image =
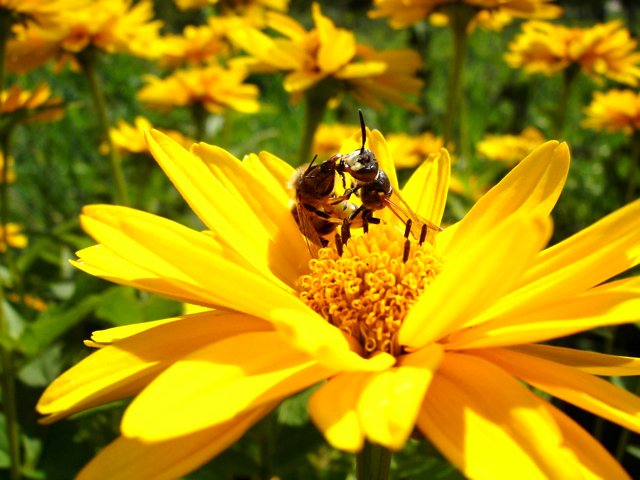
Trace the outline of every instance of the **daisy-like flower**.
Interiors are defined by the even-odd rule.
[[[0,117],[10,117],[9,124],[14,125],[18,123],[23,123],[35,121],[47,122],[59,120],[64,116],[64,106],[61,97],[52,97],[50,87],[45,83],[40,83],[33,91],[24,89],[20,86],[16,85],[0,93]]]
[[[539,72],[548,75],[552,75],[569,67],[574,64],[598,83],[603,83],[603,77],[637,87],[640,76],[640,52],[636,51],[638,42],[623,25],[622,21],[617,20],[587,28],[569,27],[536,21],[528,22],[522,25],[523,33],[519,34],[509,45],[509,52],[505,54],[505,59],[511,68],[521,68],[527,73]]]
[[[131,0],[93,0],[84,8],[68,9],[58,16],[53,24],[40,25],[36,24],[18,25],[14,27],[14,39],[8,42],[6,67],[11,71],[18,73],[27,73],[57,57],[59,65],[67,61],[75,62],[75,57],[91,46],[109,53],[122,53],[147,58],[156,58],[162,53],[158,33],[163,22],[153,20],[153,3],[149,0],[142,0],[133,5]]]
[[[288,10],[290,0],[248,0],[244,1],[226,0],[174,0],[175,4],[182,10],[188,10],[201,8],[210,5],[217,5],[225,15],[231,12],[244,13],[248,10],[259,8],[262,9],[267,8],[285,12]]]
[[[176,107],[181,107],[196,104],[202,104],[210,113],[224,113],[228,108],[247,113],[253,113],[259,111],[259,103],[257,99],[259,95],[258,87],[254,85],[243,83],[248,75],[246,70],[233,68],[228,69],[218,66],[208,66],[208,67],[179,70],[164,79],[151,76],[145,77],[149,84],[143,87],[137,94],[139,100],[150,107],[166,111]]]
[[[358,132],[361,127],[358,125],[352,125],[335,123],[333,124],[320,124],[315,134],[311,150],[314,155],[318,154],[318,158],[328,158],[340,150],[345,141]]]
[[[414,136],[402,133],[396,134],[388,134],[386,138],[390,154],[397,169],[417,167],[422,163],[431,155],[439,153],[444,146],[442,137],[436,137],[432,132],[426,132]],[[451,143],[448,147],[449,152],[453,150],[453,146]]]
[[[587,117],[582,123],[583,127],[598,130],[607,130],[612,132],[621,131],[630,136],[634,132],[640,131],[640,95],[634,91],[628,89],[624,90],[613,89],[606,92],[594,92],[594,98],[589,106],[585,107],[584,111]]]
[[[27,247],[28,243],[28,239],[22,232],[23,228],[21,225],[14,223],[8,223],[4,228],[0,225],[0,252],[7,252],[7,246],[14,248],[18,248],[22,249]]]
[[[315,28],[308,32],[292,18],[273,12],[267,12],[267,26],[283,34],[287,38],[272,38],[255,28],[242,28],[230,34],[233,42],[254,57],[255,68],[263,70],[266,66],[276,71],[288,72],[284,80],[284,89],[293,94],[292,101],[297,101],[303,93],[324,80],[330,82],[335,93],[348,92],[358,99],[376,108],[382,107],[379,98],[406,107],[417,108],[405,95],[416,96],[424,84],[414,75],[422,65],[419,55],[415,52],[404,50],[377,52],[365,46],[357,44],[354,33],[345,29],[337,28],[330,19],[322,15],[319,4],[314,3],[312,7]]]
[[[562,8],[549,3],[553,0],[374,0],[375,10],[369,12],[370,18],[388,18],[388,22],[391,27],[398,29],[409,27],[423,20],[440,9],[445,5],[459,3],[463,3],[476,8],[478,12],[472,22],[486,28],[501,30],[503,26],[511,22],[513,17],[520,18],[534,18],[547,19],[558,18],[562,13]],[[443,17],[439,15],[435,18],[436,24],[447,24]]]
[[[182,35],[165,35],[162,39],[164,53],[159,62],[163,66],[170,68],[178,68],[186,66],[201,66],[216,62],[219,56],[228,55],[230,47],[226,37],[226,28],[215,28],[214,26],[222,27],[222,23],[213,21],[208,25],[197,26],[189,25],[185,27]],[[217,20],[214,16],[213,20]]]
[[[113,143],[119,150],[121,154],[132,153],[142,153],[151,154],[148,147],[144,132],[153,128],[149,120],[141,116],[137,116],[132,125],[121,119],[116,122],[116,127],[110,129],[110,133]],[[161,132],[185,148],[189,148],[195,143],[195,140],[182,134],[181,132],[174,130],[157,129]],[[104,154],[109,149],[106,143],[100,146]]]
[[[0,14],[8,14],[14,17],[12,20],[17,22],[34,21],[40,24],[46,24],[66,10],[80,7],[86,5],[89,0],[0,0]]]
[[[10,155],[8,160],[7,171],[7,183],[10,184],[15,182],[16,176],[14,169],[13,171],[14,160]],[[3,177],[4,169],[4,156],[2,152],[0,152],[0,183],[4,183],[4,175]]]
[[[503,162],[509,166],[513,166],[524,158],[536,148],[545,142],[545,138],[541,132],[535,127],[527,127],[518,135],[493,135],[489,134],[481,141],[477,143],[476,148],[478,156],[486,159]]]
[[[435,243],[406,239],[390,211],[377,212],[384,222],[345,242],[340,255],[332,245],[313,260],[290,210],[290,193],[286,186],[294,169],[269,153],[247,156],[241,161],[219,148],[201,143],[187,151],[160,133],[150,132],[147,137],[152,154],[209,230],[198,232],[163,218],[124,207],[101,205],[86,207],[81,218],[84,229],[100,244],[79,252],[75,266],[93,275],[181,301],[217,310],[95,332],[89,344],[101,348],[55,380],[44,393],[37,407],[47,423],[102,403],[136,395],[123,417],[120,436],[85,467],[77,479],[180,478],[226,448],[283,399],[327,378],[309,399],[310,416],[332,446],[351,452],[362,450],[365,440],[399,451],[416,426],[464,474],[473,479],[520,478],[559,479],[605,478],[614,480],[630,478],[608,452],[572,419],[524,386],[520,381],[635,431],[640,431],[640,399],[596,375],[639,375],[639,360],[536,344],[593,328],[637,321],[640,315],[639,278],[602,283],[640,262],[640,200],[625,207],[565,241],[544,250],[553,229],[548,217],[563,187],[569,168],[568,146],[551,141],[535,150],[479,201],[462,221],[435,236]],[[401,193],[415,212],[437,224],[441,221],[449,183],[450,160],[446,150],[417,169]],[[368,133],[367,144],[396,189],[396,171],[381,133]],[[361,147],[356,136],[344,144],[341,154]]]

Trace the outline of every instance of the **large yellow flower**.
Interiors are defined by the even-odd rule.
[[[22,232],[23,228],[21,225],[14,223],[7,223],[4,229],[0,225],[0,252],[6,252],[7,246],[20,249],[25,248],[28,244],[28,239]]]
[[[632,90],[620,90],[614,89],[606,92],[594,92],[594,96],[593,100],[589,106],[585,107],[584,111],[587,117],[582,123],[582,126],[586,128],[592,128],[596,130],[621,131],[628,135],[640,131],[640,95]]]
[[[162,22],[153,20],[153,3],[149,0],[142,0],[132,6],[132,0],[94,0],[85,7],[69,9],[57,16],[53,24],[40,25],[32,23],[26,25],[15,25],[14,30],[15,38],[7,43],[7,68],[17,73],[26,73],[54,59],[69,60],[91,45],[108,53],[123,53],[146,58],[157,58],[162,52],[158,34]]]
[[[174,107],[192,105],[200,102],[210,113],[222,113],[228,108],[247,113],[253,113],[259,110],[259,104],[257,100],[259,93],[258,86],[243,83],[249,73],[242,69],[228,69],[218,66],[208,66],[208,67],[179,70],[164,79],[151,76],[145,77],[149,83],[138,92],[138,99],[149,106],[162,110],[169,110]]]
[[[533,21],[522,24],[523,33],[517,36],[509,45],[509,52],[505,54],[505,59],[511,68],[522,68],[527,73],[541,72],[546,75],[552,75],[574,64],[597,82],[602,84],[602,76],[632,86],[637,86],[640,75],[640,52],[636,51],[638,42],[623,25],[623,21],[614,21],[587,28],[569,27],[543,22]]]
[[[545,139],[542,133],[536,127],[527,127],[518,135],[485,135],[484,139],[476,144],[476,149],[479,157],[491,160],[503,162],[509,166],[513,166],[524,158],[536,148],[544,143]]]
[[[477,8],[478,12],[473,22],[483,27],[500,30],[504,25],[511,22],[512,17],[523,18],[538,18],[545,19],[558,18],[562,13],[562,9],[558,6],[548,4],[553,0],[374,0],[375,10],[368,12],[371,18],[388,18],[389,25],[397,29],[409,27],[421,21],[444,5],[454,3],[465,3]],[[442,17],[438,17],[436,22],[442,24]]]
[[[417,426],[443,454],[469,478],[480,479],[630,479],[613,457],[573,420],[524,386],[521,381],[635,431],[640,431],[640,399],[595,375],[639,375],[639,360],[536,344],[600,326],[634,322],[640,317],[640,278],[604,282],[640,262],[639,200],[557,245],[543,249],[551,234],[549,215],[563,187],[570,166],[567,144],[545,143],[524,160],[478,202],[462,221],[438,234],[434,243],[405,239],[391,212],[378,212],[384,222],[346,240],[341,258],[334,247],[322,250],[319,259],[313,261],[290,210],[287,186],[294,168],[270,154],[248,155],[241,161],[219,148],[201,143],[187,151],[157,131],[147,136],[152,154],[209,230],[200,233],[164,218],[124,207],[97,205],[84,208],[81,225],[100,244],[78,252],[77,267],[93,275],[181,301],[218,310],[96,332],[88,344],[102,348],[56,379],[43,395],[37,407],[48,422],[103,403],[135,395],[122,420],[121,435],[80,472],[79,479],[178,478],[224,450],[284,398],[328,378],[311,396],[308,411],[331,445],[350,452],[359,451],[366,440],[398,451]],[[406,201],[423,217],[440,224],[449,183],[449,155],[444,149],[418,168],[402,191]],[[368,145],[397,189],[396,171],[381,133],[368,133]],[[359,136],[345,143],[342,154],[360,147]]]
[[[418,96],[424,83],[415,77],[416,71],[423,66],[418,53],[410,50],[394,50],[378,52],[366,46],[357,44],[354,33],[345,29],[337,28],[330,19],[322,15],[319,4],[313,3],[313,13],[315,28],[308,32],[292,18],[273,12],[267,12],[267,25],[288,38],[272,38],[255,28],[241,28],[230,34],[232,41],[251,55],[258,71],[268,67],[276,71],[288,72],[284,80],[284,89],[294,94],[293,100],[297,100],[302,92],[325,80],[331,81],[334,92],[347,91],[360,100],[377,108],[382,106],[380,98],[414,110],[419,110],[405,95]]]
[[[145,131],[153,128],[151,123],[145,117],[139,116],[134,119],[134,126],[121,119],[116,122],[116,127],[110,128],[110,134],[114,145],[119,149],[120,153],[144,153],[151,154],[145,136]],[[185,148],[189,148],[196,142],[192,138],[185,136],[179,131],[173,130],[157,129],[161,132]],[[101,146],[101,151],[106,149],[105,153],[109,151],[106,143]]]

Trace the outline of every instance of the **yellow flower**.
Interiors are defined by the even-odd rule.
[[[353,32],[335,26],[330,19],[322,15],[319,4],[313,3],[313,14],[315,28],[308,32],[292,18],[273,12],[267,12],[267,25],[288,38],[272,38],[255,28],[245,27],[230,33],[231,40],[251,55],[258,71],[265,71],[265,66],[273,70],[288,72],[284,80],[284,89],[294,94],[292,99],[296,101],[302,93],[324,80],[332,82],[331,88],[338,92],[347,91],[359,100],[378,108],[382,106],[379,98],[415,110],[419,110],[405,95],[418,96],[424,83],[414,75],[422,65],[419,54],[409,50],[396,50],[377,52],[370,48],[357,43]]]
[[[374,0],[375,10],[369,12],[369,18],[388,18],[388,22],[391,27],[398,29],[409,27],[421,21],[431,14],[438,13],[438,8],[446,4],[455,3],[465,3],[478,9],[478,13],[472,22],[477,24],[484,28],[501,30],[503,26],[511,22],[512,17],[521,18],[533,18],[548,19],[557,18],[562,14],[562,10],[559,6],[548,4],[553,0]],[[438,15],[435,20],[436,24],[442,24],[443,20],[442,16]]]
[[[14,223],[8,223],[4,230],[0,225],[0,252],[6,252],[7,249],[7,245],[14,248],[25,248],[28,244],[28,239],[25,235],[21,233],[23,228],[21,225]]]
[[[200,66],[216,62],[218,56],[229,54],[229,45],[225,37],[226,32],[219,29],[215,29],[210,25],[196,26],[188,25],[184,30],[182,35],[167,35],[162,38],[163,48],[164,53],[160,61],[160,65],[170,68],[177,68],[187,66]]]
[[[406,168],[412,168],[416,167],[422,163],[432,154],[438,154],[443,147],[443,139],[430,132],[425,132],[419,135],[413,136],[404,133],[396,134],[390,134],[386,137],[390,155],[393,159],[397,169]],[[449,151],[453,151],[453,146],[451,143],[448,147]]]
[[[621,20],[603,24],[598,24],[589,28],[568,27],[542,22],[528,22],[522,25],[523,33],[517,36],[509,45],[509,52],[505,54],[505,59],[511,68],[522,68],[527,73],[539,72],[548,75],[552,75],[572,65],[578,65],[581,70],[597,82],[602,83],[604,77],[636,87],[640,76],[640,52],[635,51],[639,42],[631,37]]]
[[[0,93],[0,116],[12,116],[14,120],[10,123],[39,121],[44,122],[55,121],[61,119],[64,114],[64,106],[61,97],[51,97],[51,88],[45,83],[41,83],[33,91],[25,90],[21,87],[16,85]]]
[[[31,23],[26,26],[17,24],[14,28],[15,39],[9,41],[7,45],[7,69],[17,73],[26,73],[56,58],[62,61],[68,61],[91,45],[108,53],[122,53],[147,58],[156,58],[162,53],[158,35],[162,22],[153,20],[153,3],[149,0],[142,0],[133,6],[131,0],[93,0],[86,8],[70,9],[57,17],[52,25],[39,25]]]
[[[143,87],[137,94],[138,99],[150,107],[163,110],[200,103],[211,113],[223,113],[228,108],[247,113],[253,113],[259,111],[259,104],[257,100],[259,93],[258,86],[243,83],[249,73],[241,69],[228,69],[218,66],[208,66],[208,67],[179,70],[164,79],[151,76],[146,77],[149,84]]]
[[[148,147],[145,137],[145,130],[149,130],[153,129],[151,124],[145,117],[139,116],[134,119],[134,125],[131,125],[121,119],[117,120],[116,127],[110,128],[110,134],[114,144],[122,154],[131,153],[142,153],[151,154]],[[161,132],[185,148],[189,148],[195,143],[195,139],[190,138],[175,130],[157,129]],[[100,146],[103,153],[108,153],[108,146],[106,143]]]
[[[331,125],[325,124],[320,124],[315,134],[311,151],[313,155],[317,154],[319,159],[326,159],[334,155],[339,152],[343,144],[347,140],[359,131],[361,127],[358,125],[349,125],[336,123]]]
[[[16,176],[15,172],[13,169],[14,161],[13,157],[9,157],[7,168],[7,183],[11,184],[15,182]],[[0,152],[0,183],[4,183],[3,173],[4,171],[4,156],[2,152]]]
[[[215,5],[219,6],[224,14],[231,12],[245,13],[247,9],[252,9],[256,7],[273,9],[285,12],[288,10],[290,0],[250,0],[241,2],[224,0],[174,0],[175,4],[182,10],[198,9],[210,5]]]
[[[640,360],[536,344],[596,327],[637,321],[640,315],[640,278],[603,282],[640,263],[639,200],[564,241],[544,250],[552,229],[549,215],[560,194],[569,170],[568,146],[551,141],[535,150],[479,201],[461,222],[436,235],[434,244],[403,238],[403,227],[389,211],[377,212],[384,223],[370,226],[367,234],[352,236],[344,245],[341,258],[332,245],[313,261],[290,210],[287,183],[294,169],[269,153],[247,156],[241,161],[219,148],[201,143],[187,151],[157,131],[147,135],[153,155],[209,230],[198,232],[163,218],[125,207],[97,205],[84,208],[81,225],[100,244],[78,252],[77,267],[96,276],[189,303],[218,310],[96,332],[89,344],[103,347],[55,380],[44,393],[37,406],[46,423],[106,402],[135,395],[124,416],[119,437],[86,466],[77,479],[179,478],[224,450],[284,398],[328,378],[309,398],[310,416],[332,446],[351,452],[360,451],[365,440],[399,451],[416,425],[443,454],[469,478],[630,479],[610,454],[568,416],[524,386],[520,381],[635,431],[640,431],[640,398],[594,375],[639,375]],[[401,193],[418,214],[437,224],[441,221],[449,183],[450,157],[445,149],[417,169]],[[367,144],[396,189],[396,171],[381,133],[368,133]],[[361,147],[359,136],[346,141],[341,154]]]
[[[620,90],[614,89],[604,93],[595,91],[593,100],[589,106],[585,107],[584,111],[587,117],[582,123],[583,128],[591,128],[597,130],[607,130],[612,132],[621,131],[630,136],[634,131],[640,131],[640,95],[632,90]]]
[[[30,20],[40,24],[44,24],[49,22],[57,16],[67,10],[77,8],[86,5],[89,0],[0,0],[0,10],[5,10],[17,17],[13,20],[22,22]]]
[[[508,165],[512,166],[519,162],[536,148],[544,143],[545,139],[542,133],[536,127],[527,127],[518,135],[485,135],[485,138],[476,145],[478,156],[492,160],[503,162]]]

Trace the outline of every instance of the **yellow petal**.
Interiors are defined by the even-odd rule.
[[[311,87],[325,77],[325,73],[321,72],[314,72],[302,70],[298,70],[286,75],[284,81],[284,87],[287,92],[297,92],[305,90]]]
[[[383,352],[369,358],[362,358],[362,348],[360,344],[350,344],[346,337],[351,337],[342,332],[315,313],[305,314],[293,310],[281,309],[273,312],[271,318],[275,326],[284,336],[290,344],[312,356],[321,366],[338,371],[381,371],[390,368],[395,362],[395,357],[387,353]],[[356,351],[352,351],[355,347]]]
[[[578,479],[582,477],[573,454],[563,443],[562,435],[553,418],[532,393],[503,371],[491,364],[478,358],[460,354],[447,353],[430,385],[417,421],[418,427],[451,463],[463,472],[466,477],[476,479],[507,480],[518,479]]]
[[[55,414],[50,420],[56,420],[72,413],[136,394],[165,369],[184,356],[205,346],[223,339],[248,332],[267,331],[272,328],[266,321],[236,313],[206,312],[185,317],[179,321],[163,324],[121,340],[115,344],[100,349],[67,371],[50,384],[38,402],[37,409],[41,414]]]
[[[426,390],[442,357],[442,349],[435,344],[418,352],[402,357],[402,366],[379,372],[351,372],[339,374],[331,379],[314,392],[309,402],[309,411],[313,421],[331,445],[342,450],[356,452],[362,449],[365,438],[369,441],[397,451],[403,448],[414,427],[416,418]]]
[[[232,337],[200,349],[174,363],[136,397],[125,413],[122,424],[122,431],[125,436],[157,441],[177,437],[227,421],[244,412],[277,400],[281,400],[330,376],[336,372],[320,367],[307,355],[292,349],[277,332],[258,332]]]
[[[429,287],[427,293],[413,305],[399,331],[398,338],[400,345],[419,348],[445,336],[470,319],[480,314],[504,294],[530,264],[536,254],[546,242],[550,233],[550,226],[542,217],[536,216],[516,216],[478,238],[475,243],[465,250],[447,261],[442,273],[438,275]],[[472,267],[473,274],[469,275]]]
[[[162,168],[194,211],[217,237],[224,240],[227,251],[233,249],[238,253],[233,256],[245,258],[244,264],[256,269],[267,277],[273,277],[269,270],[270,255],[275,247],[260,217],[247,203],[248,198],[256,199],[261,197],[266,203],[268,195],[260,190],[233,194],[214,174],[204,161],[194,155],[160,132],[146,132],[150,150]],[[216,159],[235,160],[228,153],[219,150],[206,159],[211,162]],[[201,143],[194,151],[204,155],[212,152]],[[302,238],[298,235],[290,240],[293,245],[297,241],[303,245]],[[229,253],[225,253],[225,257],[229,258]]]
[[[368,77],[379,75],[383,73],[387,70],[388,66],[385,62],[380,62],[371,61],[367,62],[350,63],[346,65],[334,74],[335,78],[348,79]]]
[[[317,62],[321,71],[327,73],[332,73],[349,62],[355,56],[356,50],[356,46],[355,35],[351,32],[344,29],[336,28],[330,19],[322,15],[319,4],[315,3],[312,6],[313,17],[315,22],[320,44],[317,55]]]
[[[270,404],[240,416],[222,424],[195,432],[189,435],[163,441],[150,443],[137,439],[121,436],[106,447],[86,465],[75,480],[92,480],[98,478],[102,480],[128,480],[132,479],[161,480],[169,480],[180,478],[196,469],[226,449],[238,440],[250,427],[277,405]]]
[[[116,255],[103,245],[96,245],[76,252],[79,261],[69,261],[72,265],[87,273],[112,282],[163,296],[183,302],[196,304],[204,306],[215,307],[208,294],[199,292],[187,283],[156,274]]]
[[[496,348],[474,350],[472,354],[486,359],[499,366],[512,375],[537,388],[563,400],[636,432],[640,432],[640,398],[625,390],[597,377],[581,372],[576,369],[514,351],[505,349]]]
[[[279,198],[288,200],[291,197],[290,192],[287,188],[287,184],[291,178],[294,171],[293,167],[284,161],[267,152],[262,151],[256,159],[255,155],[251,155],[244,161],[248,161],[251,167],[257,174],[265,177],[266,181],[270,181],[274,194]]]
[[[514,214],[539,214],[545,216],[549,214],[557,201],[565,182],[569,167],[569,153],[567,145],[552,141],[540,146],[515,167],[503,180],[480,199],[460,223],[446,247],[445,255],[456,256],[472,245],[488,231],[493,230],[501,223]],[[451,235],[444,231],[440,236],[444,234]]]
[[[414,210],[418,214],[437,225],[441,224],[442,216],[444,212],[449,185],[451,160],[448,151],[443,148],[438,155],[425,161],[412,175],[402,191],[402,195],[404,199]]]
[[[601,326],[629,323],[640,319],[640,279],[626,279],[620,282],[627,286],[623,289],[616,282],[591,289],[587,292],[556,303],[548,307],[521,316],[517,315],[494,319],[462,331],[452,336],[445,348],[452,349],[463,349],[499,346],[508,346],[540,342],[569,335]]]
[[[121,340],[132,336],[163,324],[180,321],[190,317],[185,315],[178,317],[129,325],[126,325],[109,329],[92,332],[91,340],[95,342],[103,345],[111,344]]]
[[[261,165],[257,156],[252,160],[241,162],[221,148],[201,143],[193,146],[191,152],[202,161],[213,174],[223,188],[235,198],[238,206],[242,205],[247,207],[247,215],[252,216],[254,225],[261,225],[266,235],[261,241],[265,254],[263,254],[261,272],[270,272],[287,285],[294,289],[300,276],[308,271],[309,252],[288,205],[290,197],[281,195],[285,184],[275,187],[273,177],[258,174],[250,164]],[[258,230],[253,237],[260,235]],[[231,242],[235,240],[223,237]]]
[[[524,312],[589,289],[640,263],[640,231],[637,226],[640,215],[640,199],[611,214],[575,235],[540,253],[531,269],[526,273],[516,289],[486,314],[498,316],[518,312]]]
[[[609,355],[593,352],[546,345],[530,344],[515,346],[508,349],[521,353],[551,361],[575,368],[580,371],[594,375],[609,376],[629,376],[640,375],[640,359],[631,357]]]
[[[124,207],[100,206],[84,207],[81,222],[87,232],[116,254],[160,276],[188,284],[194,291],[209,298],[212,304],[266,318],[273,308],[290,308],[308,311],[307,307],[296,297],[257,273],[240,258],[220,246],[211,236],[197,232],[166,219]]]
[[[267,25],[271,28],[288,37],[293,40],[300,41],[304,40],[307,35],[307,33],[303,26],[291,17],[277,12],[266,11]]]
[[[577,458],[579,467],[585,480],[631,480],[631,478],[609,452],[585,430],[573,420],[550,403],[539,399],[539,401],[552,416],[562,433],[564,445],[574,453]]]
[[[297,69],[302,67],[300,60],[297,55],[292,55],[286,50],[282,48],[280,44],[270,37],[255,28],[246,27],[239,29],[232,29],[229,33],[229,37],[233,43],[244,50],[251,55],[268,64],[283,70],[288,70]]]

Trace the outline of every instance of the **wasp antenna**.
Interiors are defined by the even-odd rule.
[[[335,240],[336,248],[337,252],[340,257],[343,255],[343,246],[340,234],[336,233],[335,236]]]
[[[411,232],[412,224],[412,220],[410,219],[408,219],[406,223],[406,229],[405,227],[404,237],[408,239]]]
[[[366,128],[362,112],[359,108],[359,114],[361,126],[362,134],[362,145],[360,154],[362,155],[364,152],[366,140]]]
[[[419,245],[422,245],[424,242],[426,238],[427,232],[427,225],[423,223],[422,227],[419,241]]]
[[[316,154],[307,168],[307,169],[305,173],[308,173],[310,171],[318,156],[317,154]]]

